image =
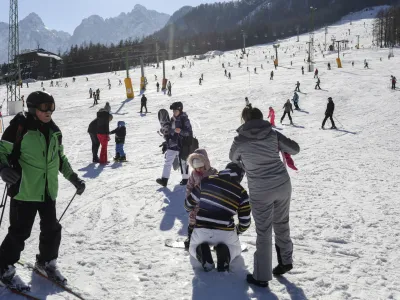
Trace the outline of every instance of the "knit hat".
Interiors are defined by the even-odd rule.
[[[202,160],[198,158],[194,158],[192,164],[194,169],[201,168],[199,167],[204,167],[205,165],[203,161]]]

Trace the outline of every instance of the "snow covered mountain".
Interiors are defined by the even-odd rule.
[[[117,43],[121,40],[146,36],[162,28],[168,21],[170,17],[168,14],[157,12],[153,10],[147,10],[144,6],[137,4],[131,12],[127,13],[121,13],[118,17],[105,19],[97,15],[93,15],[83,20],[81,24],[75,29],[70,41],[70,45],[79,45],[84,42],[101,43],[105,44],[113,43]]]
[[[68,47],[71,36],[68,32],[52,30],[46,27],[41,18],[35,13],[31,13],[19,22],[20,51],[27,49],[35,49],[39,46],[49,51],[57,53],[66,50]],[[8,24],[0,21],[0,63],[8,61],[8,28]]]

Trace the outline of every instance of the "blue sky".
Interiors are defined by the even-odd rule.
[[[225,2],[229,0],[163,0],[149,0],[147,1],[139,0],[140,2],[125,0],[48,0],[19,0],[19,19],[26,17],[29,13],[34,12],[38,14],[42,19],[45,25],[50,29],[63,30],[72,34],[74,29],[80,24],[81,20],[91,15],[96,14],[104,18],[113,17],[117,16],[122,12],[130,12],[136,4],[140,4],[150,9],[169,14],[171,14],[183,6],[187,5],[196,6],[204,3]],[[9,17],[9,0],[0,0],[0,21],[8,23]]]

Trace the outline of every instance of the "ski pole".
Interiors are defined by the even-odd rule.
[[[0,220],[0,228],[1,226],[3,217],[6,204],[8,196],[7,195],[7,184],[4,189],[2,200],[1,205],[0,203],[0,208],[2,208],[2,210]]]
[[[335,117],[333,118],[344,128],[343,124]]]
[[[75,193],[70,201],[68,205],[59,219],[58,222],[60,222],[62,218],[68,209],[70,205],[74,199],[77,194],[77,192],[75,192]]]

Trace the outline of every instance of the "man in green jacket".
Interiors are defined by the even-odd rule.
[[[8,233],[0,247],[0,281],[11,283],[15,273],[14,264],[20,259],[20,255],[24,247],[25,240],[29,238],[36,214],[39,213],[40,221],[39,253],[36,257],[36,266],[39,271],[62,282],[66,281],[57,268],[56,264],[61,238],[61,231],[62,227],[57,220],[56,211],[56,201],[58,190],[58,171],[76,187],[78,196],[85,191],[85,183],[73,171],[63,150],[61,131],[51,118],[55,108],[54,98],[47,92],[38,91],[30,94],[26,100],[28,111],[26,116],[22,113],[17,115],[6,129],[0,142],[0,176],[7,185],[10,198],[10,225]]]

